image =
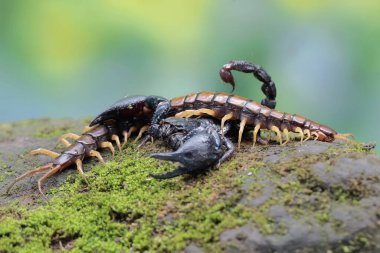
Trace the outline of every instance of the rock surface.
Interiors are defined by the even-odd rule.
[[[240,182],[233,188],[222,191],[222,185],[214,185],[215,191],[208,196],[209,205],[233,200],[231,205],[226,207],[223,214],[233,213],[242,219],[238,222],[230,225],[226,224],[224,229],[213,239],[206,240],[189,237],[185,241],[187,246],[174,248],[186,252],[207,252],[211,249],[224,252],[325,252],[329,250],[336,252],[380,252],[380,158],[361,149],[361,145],[348,145],[342,142],[326,143],[309,141],[305,143],[293,142],[285,146],[275,145],[252,147],[249,142],[243,144],[242,149],[225,165],[237,171],[234,175]],[[17,176],[50,160],[45,157],[32,157],[26,154],[34,148],[43,147],[57,151],[63,150],[57,143],[58,136],[66,132],[80,132],[86,120],[49,120],[28,121],[0,125],[0,187],[1,191],[0,204],[5,207],[16,200],[21,206],[33,206],[39,203],[39,195],[36,189],[36,177],[19,182],[10,195],[4,194],[5,187]],[[176,218],[176,204],[169,197],[159,215],[161,222],[171,224]],[[67,169],[46,182],[45,188],[60,186],[70,174],[76,173],[74,169]],[[185,178],[178,181],[182,187],[188,187],[189,181]],[[204,180],[219,174],[218,170],[212,170]],[[156,146],[152,145],[143,152],[148,152]],[[150,252],[159,249],[145,249]]]

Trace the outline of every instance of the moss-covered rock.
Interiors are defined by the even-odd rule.
[[[0,139],[0,185],[2,193],[0,197],[0,252],[43,252],[68,250],[75,252],[235,252],[294,252],[351,252],[380,250],[380,232],[380,158],[363,150],[360,145],[349,145],[338,142],[329,144],[311,141],[304,143],[293,142],[284,146],[274,145],[253,147],[248,143],[219,169],[215,169],[196,176],[185,176],[163,181],[153,180],[148,173],[157,173],[174,169],[175,165],[150,158],[146,155],[153,151],[165,149],[160,142],[149,144],[139,152],[133,143],[112,159],[107,150],[101,153],[108,161],[104,166],[91,159],[86,159],[84,165],[88,184],[76,173],[75,168],[69,168],[53,176],[43,185],[50,201],[41,199],[36,188],[37,176],[18,182],[9,195],[4,194],[5,187],[18,175],[50,160],[42,156],[32,157],[26,154],[32,149],[40,147],[62,151],[62,147],[56,144],[58,136],[66,131],[80,132],[85,122],[64,120],[56,121],[46,119],[0,125],[1,132]]]

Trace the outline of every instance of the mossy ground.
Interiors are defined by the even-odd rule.
[[[336,186],[327,188],[311,171],[311,166],[318,162],[327,163],[325,169],[329,170],[339,158],[349,156],[364,155],[365,151],[358,146],[331,145],[314,154],[308,150],[300,154],[300,143],[291,143],[284,147],[275,144],[267,147],[251,147],[249,143],[244,143],[242,150],[220,168],[194,176],[187,176],[161,181],[150,178],[148,173],[157,173],[174,169],[174,164],[158,161],[145,156],[158,146],[151,144],[141,151],[136,151],[136,147],[132,144],[113,158],[108,157],[105,165],[95,163],[85,164],[86,173],[88,184],[77,174],[70,175],[61,187],[45,187],[50,198],[47,202],[39,199],[30,205],[18,202],[0,208],[0,252],[46,252],[55,251],[92,252],[180,252],[190,244],[200,247],[206,252],[216,252],[228,250],[228,245],[220,244],[220,235],[226,230],[240,227],[250,222],[265,236],[285,236],[291,228],[284,222],[280,222],[271,216],[271,210],[277,206],[283,206],[294,220],[315,220],[322,225],[332,225],[336,231],[346,232],[344,226],[331,215],[332,207],[335,203],[351,206],[357,205],[360,199],[370,194],[367,188],[355,182],[349,187]],[[364,231],[337,245],[325,245],[324,249],[345,252],[354,252],[359,249],[372,247],[373,241],[370,232]],[[36,184],[35,176],[31,181],[24,180],[18,184]],[[21,189],[16,187],[15,192]]]

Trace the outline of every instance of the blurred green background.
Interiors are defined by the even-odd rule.
[[[379,127],[380,61],[380,1],[315,0],[263,1],[244,0],[192,1],[122,1],[80,1],[76,0],[56,1],[44,0],[34,1],[0,0],[0,122],[7,122],[30,118],[51,117],[55,118],[66,117],[94,116],[125,95],[148,94],[160,95],[169,98],[197,91],[231,91],[230,87],[222,83],[218,75],[220,67],[232,59],[242,59],[262,65],[272,77],[278,87],[277,110],[297,113],[330,126],[342,133],[353,133],[360,141],[380,141]],[[258,100],[262,98],[259,82],[254,80],[252,76],[236,73],[237,88],[235,93]]]

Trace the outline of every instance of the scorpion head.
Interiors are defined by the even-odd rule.
[[[215,140],[215,136],[208,134],[206,130],[192,137],[188,140],[174,152],[162,153],[155,153],[151,154],[151,157],[158,159],[176,162],[180,162],[180,166],[176,170],[160,175],[150,175],[158,179],[163,179],[175,177],[183,174],[201,170],[206,169],[217,163],[223,153],[223,149],[218,145],[218,140]]]

